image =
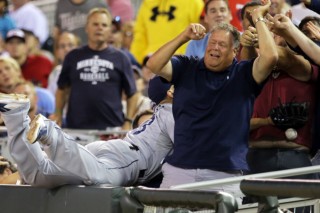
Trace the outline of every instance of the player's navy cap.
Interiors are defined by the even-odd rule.
[[[18,38],[22,40],[24,43],[25,41],[25,34],[22,30],[18,29],[13,29],[9,31],[7,32],[9,33],[7,33],[5,41],[7,42],[11,39],[14,38]]]
[[[148,95],[152,102],[153,102],[157,105],[166,97],[167,93],[167,92],[170,88],[171,84],[165,79],[159,76],[156,76],[150,80],[149,83],[148,91]]]

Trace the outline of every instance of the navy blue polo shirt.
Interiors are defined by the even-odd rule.
[[[246,158],[249,130],[249,124],[253,109],[254,100],[261,90],[262,86],[258,85],[253,78],[252,73],[253,60],[245,61],[239,63],[235,60],[225,71],[219,72],[214,72],[207,69],[204,64],[203,58],[199,59],[194,57],[180,56],[174,56],[171,61],[173,68],[173,75],[172,82],[175,87],[175,93],[173,103],[173,113],[175,120],[174,143],[174,152],[166,159],[169,164],[177,167],[189,169],[211,169],[221,171],[240,170],[248,170]]]

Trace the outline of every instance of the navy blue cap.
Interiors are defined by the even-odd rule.
[[[159,76],[155,76],[154,78],[150,79],[149,84],[148,91],[148,95],[152,102],[153,102],[157,105],[163,100],[164,100],[167,94],[167,91],[170,89],[171,85],[167,80]]]

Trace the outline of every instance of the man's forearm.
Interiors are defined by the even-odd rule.
[[[312,68],[310,62],[307,60],[302,56],[298,54],[297,54],[290,49],[286,47],[282,47],[278,46],[277,48],[278,50],[279,58],[277,66],[280,70],[282,70],[286,72],[292,77],[298,80],[302,81],[306,81],[310,80],[312,73]]]
[[[68,89],[57,89],[56,94],[56,98],[55,96],[56,101],[55,112],[56,115],[62,115],[63,109],[65,105],[66,101],[67,93]]]
[[[276,65],[278,59],[278,55],[275,42],[273,37],[270,32],[266,24],[264,17],[269,9],[271,4],[270,0],[265,0],[264,2],[265,4],[259,7],[253,11],[252,16],[258,35],[259,52],[259,56],[255,60],[253,70],[253,76],[256,82],[259,83],[263,82],[268,76]]]
[[[320,51],[320,47],[314,42],[303,34],[298,28],[294,27],[291,34],[294,35],[295,35],[294,38],[299,47],[316,63],[319,65],[320,65],[320,57],[319,59]]]
[[[126,118],[132,120],[133,120],[136,113],[136,108],[138,100],[138,93],[136,93],[131,96],[131,97],[127,99],[127,113]]]
[[[276,45],[274,39],[269,31],[269,30],[265,22],[263,21],[256,21],[256,28],[258,32],[259,51],[260,59],[261,60],[263,60],[267,62],[266,64],[270,64],[268,68],[266,69],[268,73],[269,72],[270,72],[274,66],[274,63],[270,63],[271,62],[275,62],[278,60],[274,60],[275,57],[273,56],[277,56],[277,52]],[[261,19],[260,17],[256,19]]]
[[[162,72],[165,67],[167,66],[169,61],[177,49],[189,40],[182,34],[181,34],[169,42],[167,43],[155,52],[149,59],[147,63],[147,66],[154,74],[159,75],[167,79],[167,80],[171,80],[169,76],[163,76],[164,73]]]
[[[272,121],[270,117],[266,117],[268,118],[251,118],[250,123],[250,131],[253,130],[257,129],[261,127],[269,125],[273,125]]]

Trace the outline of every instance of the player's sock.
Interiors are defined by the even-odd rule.
[[[19,107],[23,105],[24,104],[29,102],[27,95],[21,94],[8,94],[0,93],[0,112],[6,112]]]
[[[27,133],[27,140],[32,144],[36,142],[37,141],[41,140],[41,138],[45,135],[47,135],[47,127],[44,121],[45,117],[43,115],[39,114],[31,121],[30,126],[30,128],[28,132]]]

